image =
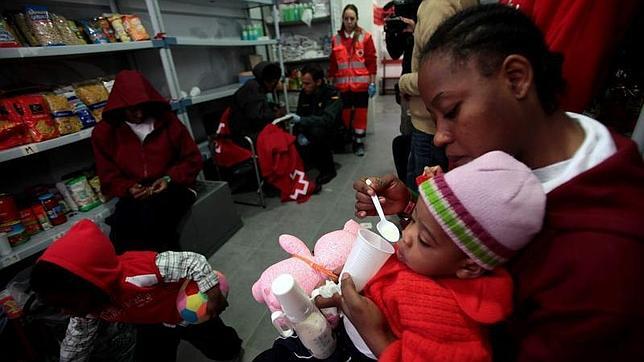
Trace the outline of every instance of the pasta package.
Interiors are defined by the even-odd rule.
[[[31,5],[26,7],[26,19],[31,31],[39,45],[44,46],[64,45],[65,44],[60,34],[55,26],[52,18],[46,7],[42,6],[35,6]]]
[[[130,37],[125,29],[122,18],[122,15],[118,14],[104,14],[109,21],[112,27],[117,38],[122,42],[130,42],[131,38]]]
[[[109,39],[107,38],[100,25],[96,20],[92,19],[83,19],[78,21],[82,26],[87,36],[93,44],[105,44],[110,43]]]
[[[67,20],[67,24],[69,28],[79,40],[79,42],[83,44],[88,44],[83,36],[82,30],[80,30],[77,24],[74,20]]]
[[[93,126],[97,123],[92,113],[86,105],[78,98],[74,90],[71,86],[67,86],[55,90],[55,93],[59,95],[63,95],[67,100],[72,110],[81,122],[83,128],[88,128]]]
[[[102,112],[108,100],[109,94],[102,82],[98,81],[93,81],[79,84],[74,87],[76,94],[81,101],[86,104],[91,111],[97,123],[100,122],[102,118]]]
[[[53,93],[45,93],[43,96],[49,107],[53,118],[57,126],[59,133],[62,135],[74,133],[79,131],[84,127],[77,115],[75,115],[66,97],[62,95],[57,95]]]
[[[20,47],[21,45],[14,34],[10,26],[4,18],[0,17],[0,48],[9,47]]]
[[[16,25],[19,30],[30,46],[38,46],[40,45],[31,30],[27,22],[25,14],[21,13],[16,13],[13,18]]]
[[[109,21],[104,17],[98,17],[93,20],[100,26],[100,27],[106,37],[110,43],[114,43],[118,41],[117,40],[115,36],[115,33]]]
[[[10,99],[0,99],[0,150],[18,146],[27,142],[27,138],[25,136],[25,129],[20,116],[16,111]]]
[[[136,41],[147,40],[151,39],[143,25],[139,17],[135,15],[123,15],[122,19],[124,27],[131,39]]]
[[[82,45],[87,43],[83,40],[79,39],[71,28],[70,29],[69,22],[62,16],[57,15],[53,13],[51,15],[55,26],[59,33],[63,41],[67,45]]]
[[[60,135],[53,119],[50,113],[49,108],[42,95],[37,94],[17,96],[13,98],[13,105],[22,118],[22,121],[32,142],[39,142],[57,137]]]

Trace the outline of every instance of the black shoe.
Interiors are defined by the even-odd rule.
[[[316,183],[322,185],[327,183],[337,176],[337,172],[334,170],[335,171],[322,173],[316,178]]]
[[[355,143],[353,149],[353,151],[355,155],[360,157],[364,156],[365,152],[364,144],[360,143]]]

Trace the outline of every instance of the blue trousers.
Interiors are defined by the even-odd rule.
[[[414,129],[411,134],[411,143],[407,169],[407,178],[405,182],[409,188],[415,191],[417,190],[417,186],[415,180],[422,172],[425,166],[433,166],[440,165],[445,172],[447,169],[447,158],[443,149],[436,147],[433,143],[433,135],[428,134]]]

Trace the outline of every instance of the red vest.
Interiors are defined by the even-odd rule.
[[[365,44],[373,41],[370,33],[366,32],[360,32],[357,39],[347,38],[343,37],[338,34],[334,35],[332,39],[333,52],[337,65],[337,72],[335,75],[335,85],[338,90],[342,92],[350,91],[357,92],[363,92],[367,91],[369,85],[370,73],[366,65],[365,56]]]

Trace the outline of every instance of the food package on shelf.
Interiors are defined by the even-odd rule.
[[[14,107],[10,99],[0,99],[0,150],[14,147],[28,142],[28,138],[25,134],[25,127],[20,116]]]
[[[102,194],[100,181],[98,176],[94,176],[88,180],[88,182],[97,196],[99,200],[103,203],[107,201],[106,197]]]
[[[83,126],[78,116],[74,114],[71,106],[64,95],[59,95],[52,93],[45,93],[43,95],[49,107],[60,134],[62,135],[74,133],[80,131],[83,127]]]
[[[78,38],[78,37],[74,31],[71,27],[67,19],[62,16],[52,13],[51,15],[56,28],[60,34],[63,41],[66,45],[83,45],[87,43],[83,40]]]
[[[94,21],[99,25],[105,36],[111,44],[117,42],[116,35],[115,37],[115,32],[112,27],[109,21],[106,17],[101,16],[99,17],[94,18]]]
[[[102,82],[97,80],[96,80],[76,84],[74,87],[76,94],[81,101],[86,104],[91,111],[97,123],[100,122],[102,118],[102,112],[108,100],[109,94]]]
[[[15,35],[11,27],[4,18],[0,17],[0,48],[13,47],[20,47],[21,45]]]
[[[17,28],[30,46],[39,46],[38,40],[37,40],[27,22],[26,17],[24,13],[16,13],[13,17],[14,22]]]
[[[85,176],[80,176],[70,180],[66,182],[67,187],[68,187],[72,197],[78,206],[80,211],[85,212],[90,210],[101,204],[101,203],[97,198],[92,188],[89,184]]]
[[[96,19],[83,19],[78,21],[82,26],[88,38],[92,43],[97,44],[106,44],[110,43],[101,26]]]
[[[116,38],[122,42],[128,42],[132,41],[132,40],[125,29],[123,22],[122,15],[120,14],[103,14],[109,21],[114,31]]]
[[[32,94],[28,95],[23,95],[12,98],[13,105],[17,112],[21,115],[22,121],[26,128],[26,133],[30,138],[31,142],[39,142],[57,137],[60,135],[53,119],[50,113],[49,108],[41,94]]]
[[[84,36],[83,37],[83,32],[79,27],[75,20],[67,20],[67,25],[69,28],[74,34],[78,40],[80,44],[87,44],[87,42]]]
[[[51,15],[45,6],[36,6],[30,5],[25,8],[25,14],[28,25],[39,46],[48,46],[63,45],[65,44],[52,19]]]
[[[101,81],[106,89],[109,95],[109,93],[111,93],[115,80],[113,76],[109,76],[111,77],[104,77],[100,78]]]
[[[122,19],[124,27],[130,38],[135,41],[149,40],[150,37],[143,25],[139,17],[135,15],[123,15]]]
[[[70,86],[66,86],[55,90],[55,94],[61,95],[65,96],[74,113],[80,120],[83,128],[87,128],[92,127],[97,123],[92,113],[85,103],[79,99],[74,89]]]

